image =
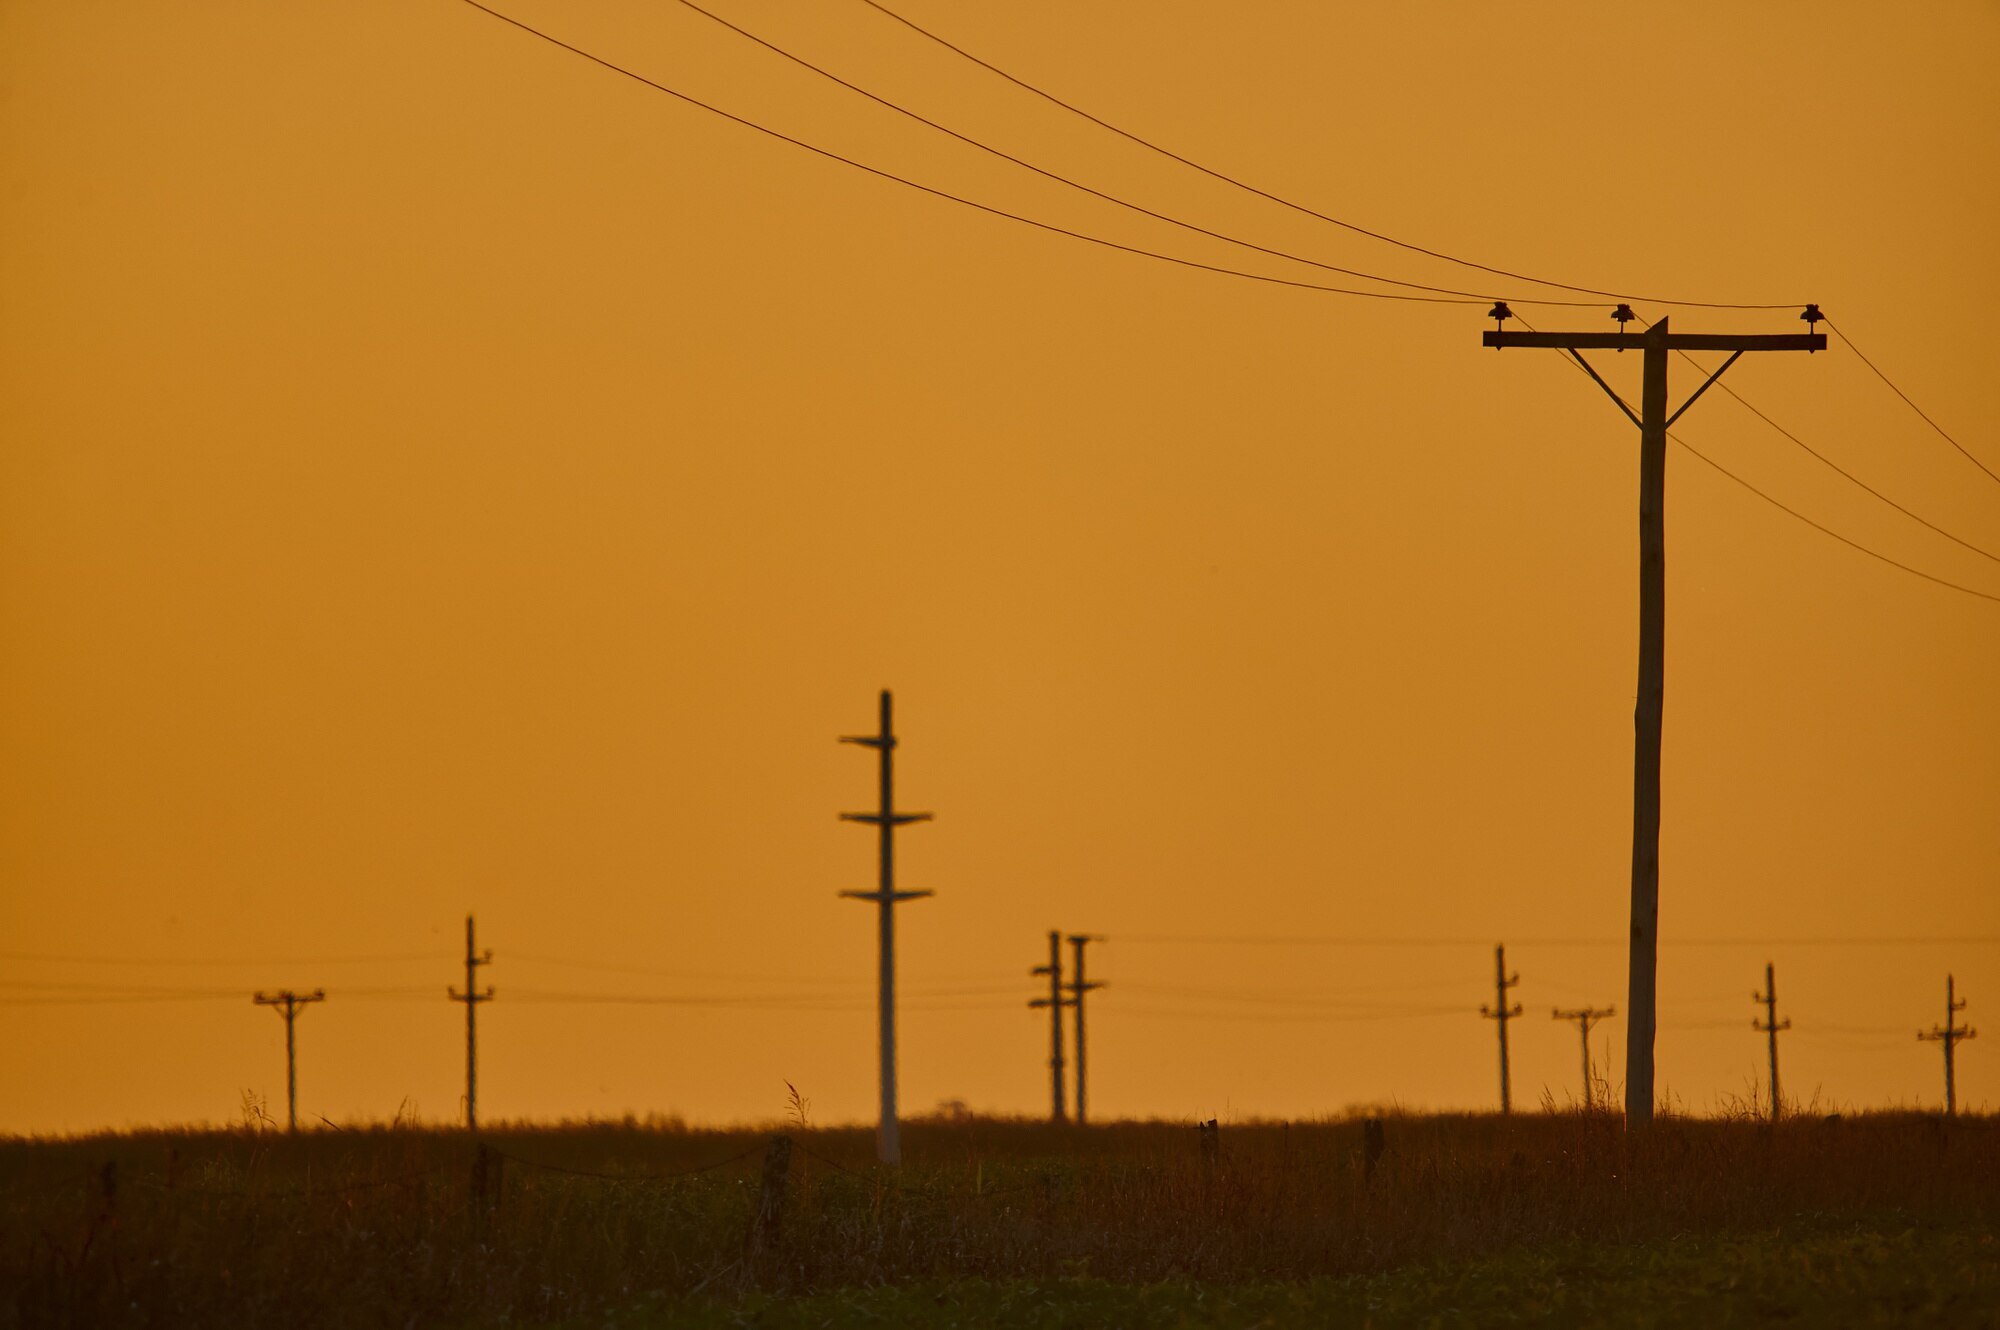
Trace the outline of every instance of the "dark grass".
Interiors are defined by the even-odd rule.
[[[873,1169],[867,1130],[798,1130],[781,1229],[753,1258],[746,1247],[768,1131],[709,1132],[617,1124],[491,1129],[485,1166],[463,1134],[403,1127],[305,1132],[167,1132],[0,1144],[0,1317],[20,1325],[386,1325],[572,1321],[743,1313],[758,1297],[795,1305],[912,1290],[1067,1288],[1236,1289],[1315,1287],[1540,1259],[1539,1253],[1698,1253],[1701,1242],[1886,1241],[1911,1233],[1990,1235],[2000,1217],[2000,1133],[1994,1120],[1885,1115],[1763,1123],[1671,1118],[1636,1136],[1605,1115],[1393,1116],[1384,1153],[1370,1178],[1358,1120],[1225,1126],[1212,1164],[1187,1123],[1125,1123],[1066,1129],[1015,1121],[909,1123],[900,1175]],[[1913,1269],[1910,1280],[1951,1283],[1944,1264]]]

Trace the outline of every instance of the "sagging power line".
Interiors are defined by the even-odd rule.
[[[1187,268],[1264,283],[1337,295],[1433,304],[1483,304],[1488,297],[1365,290],[1304,281],[1198,261],[1056,225],[946,191],[882,169],[774,129],[701,100],[608,59],[596,55],[475,0],[461,0],[465,4],[548,43],[700,109],[825,158],[878,177],[981,212],[1102,247]],[[1306,208],[1300,210],[1411,250],[1519,280],[1615,299],[1635,300],[1639,303],[1729,309],[1773,309],[1793,307],[1785,304],[1750,304],[1677,300],[1643,297],[1533,278],[1446,255],[1360,228]],[[1433,287],[1337,266],[1249,242],[1136,206],[1116,197],[1046,171],[1009,154],[998,153],[1009,160],[1120,205],[1131,207],[1170,223],[1207,234],[1224,241],[1333,271],[1358,274],[1368,279],[1424,291],[1447,292],[1454,288]],[[1748,482],[1710,458],[1688,447],[1696,457],[1756,496],[1810,526],[1886,564],[1940,585],[1998,603],[2000,596],[1986,593],[1912,567],[1878,552],[1819,523]],[[999,152],[891,103],[801,60],[808,67],[870,98],[987,151]],[[1590,302],[1515,297],[1516,304],[1581,306]],[[799,59],[743,29],[724,23],[736,31],[790,59]],[[1914,513],[1856,479],[1864,489],[1914,517]],[[1921,517],[1916,519],[1970,548],[1977,548]]]
[[[1796,308],[1800,302],[1757,304],[1679,300],[1597,289],[1529,275],[1486,264],[1427,247],[1341,219],[1205,165],[1095,115],[1016,76],[910,20],[876,0],[863,0],[867,5],[922,36],[1020,88],[1133,143],[1216,180],[1306,216],[1407,251],[1508,279],[1614,300],[1682,307],[1748,310],[1772,310]]]

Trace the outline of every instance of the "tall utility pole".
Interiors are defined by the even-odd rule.
[[[286,1038],[288,1107],[288,1131],[295,1133],[297,1126],[296,1101],[296,1064],[295,1021],[299,1012],[305,1005],[326,1000],[324,990],[316,989],[308,995],[286,989],[270,994],[259,991],[253,995],[253,1003],[277,1008],[285,1023]]]
[[[1072,948],[1072,979],[1065,987],[1070,995],[1069,1000],[1074,1009],[1074,1036],[1076,1079],[1076,1121],[1080,1126],[1086,1122],[1085,996],[1090,991],[1104,987],[1102,982],[1085,982],[1085,947],[1089,942],[1103,939],[1094,935],[1070,935],[1068,939]]]
[[[475,950],[474,917],[469,914],[466,918],[465,989],[463,993],[454,988],[447,988],[451,1000],[464,1003],[466,1008],[466,1085],[465,1100],[466,1122],[469,1132],[477,1133],[477,1089],[476,1012],[478,1004],[493,1000],[496,991],[489,985],[482,993],[476,989],[476,972],[478,967],[492,964],[492,953],[490,949],[481,954]]]
[[[1774,335],[1672,334],[1664,317],[1637,338],[1623,332],[1624,324],[1638,317],[1624,304],[1613,315],[1620,323],[1619,333],[1506,332],[1503,323],[1513,315],[1501,301],[1490,312],[1501,327],[1483,334],[1483,346],[1555,349],[1570,354],[1640,430],[1640,602],[1638,690],[1636,704],[1626,1087],[1626,1122],[1631,1128],[1650,1124],[1654,1112],[1661,731],[1663,711],[1664,559],[1663,509],[1667,430],[1746,351],[1815,351],[1826,348],[1825,335],[1815,333]],[[1641,410],[1635,413],[1579,353],[1587,349],[1621,351],[1632,347],[1643,351]],[[1728,351],[1730,356],[1670,415],[1668,411],[1668,357],[1675,351]],[[1801,315],[1812,328],[1822,316],[1814,304]]]
[[[1583,1105],[1586,1111],[1594,1105],[1594,1081],[1589,1041],[1591,1029],[1599,1020],[1617,1013],[1615,1006],[1602,1009],[1586,1008],[1568,1010],[1553,1009],[1553,1018],[1560,1020],[1566,1019],[1577,1022],[1580,1031],[1582,1051]]]
[[[1943,1049],[1947,1116],[1955,1115],[1954,1047],[1958,1042],[1976,1037],[1976,1030],[1956,1024],[1956,1013],[1966,1008],[1966,1000],[1955,998],[1955,979],[1947,975],[1947,1020],[1943,1027],[1933,1026],[1929,1032],[1918,1032],[1918,1040],[1940,1042]]]
[[[1049,960],[1046,965],[1031,968],[1030,976],[1046,976],[1049,981],[1049,996],[1030,1000],[1029,1007],[1033,1009],[1048,1008],[1050,1013],[1051,1122],[1060,1124],[1066,1119],[1062,1021],[1062,1008],[1071,1002],[1063,996],[1061,953],[1061,935],[1058,929],[1048,932]]]
[[[873,825],[878,828],[878,886],[875,892],[840,892],[843,897],[878,903],[878,988],[880,1103],[878,1130],[878,1160],[892,1166],[900,1164],[895,1031],[895,951],[894,906],[901,901],[930,896],[930,891],[897,891],[894,886],[894,831],[898,826],[931,819],[931,813],[899,813],[894,809],[893,756],[897,742],[892,727],[892,693],[885,688],[879,695],[879,731],[874,735],[842,736],[839,741],[877,749],[879,760],[879,810],[871,813],[840,813],[840,819]]]
[[[1507,975],[1503,944],[1495,947],[1495,963],[1496,1001],[1493,1007],[1482,1006],[1480,1010],[1483,1017],[1494,1019],[1498,1023],[1501,1113],[1511,1114],[1510,1071],[1507,1023],[1522,1014],[1523,1008],[1518,1002],[1509,1007],[1507,1000],[1507,991],[1520,983],[1519,974]]]
[[[1782,1103],[1780,1088],[1777,1033],[1791,1027],[1790,1019],[1779,1022],[1776,1016],[1774,966],[1767,961],[1765,991],[1761,994],[1753,992],[1753,1001],[1765,1005],[1766,1016],[1762,1022],[1753,1020],[1753,1028],[1768,1034],[1770,1100],[1770,1120],[1775,1123],[1781,1115]]]

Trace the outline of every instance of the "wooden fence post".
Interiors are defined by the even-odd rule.
[[[763,1255],[776,1242],[781,1229],[785,1196],[793,1144],[790,1136],[782,1134],[772,1137],[765,1153],[761,1184],[746,1243],[745,1274],[753,1279]]]
[[[1385,1125],[1382,1119],[1371,1117],[1363,1121],[1363,1152],[1364,1186],[1372,1185],[1372,1180],[1379,1162],[1386,1149]]]

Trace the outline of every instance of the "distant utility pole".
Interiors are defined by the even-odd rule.
[[[1592,1027],[1601,1019],[1616,1014],[1615,1006],[1602,1009],[1586,1008],[1568,1010],[1553,1009],[1554,1019],[1575,1021],[1579,1026],[1582,1049],[1583,1105],[1587,1111],[1594,1105],[1594,1083],[1589,1038]]]
[[[1767,961],[1765,991],[1761,994],[1753,992],[1753,1001],[1765,1005],[1766,1015],[1762,1022],[1753,1020],[1753,1029],[1766,1032],[1768,1037],[1770,1100],[1770,1120],[1775,1123],[1780,1116],[1782,1102],[1780,1088],[1777,1033],[1791,1027],[1790,1019],[1779,1022],[1776,1016],[1774,966]]]
[[[1929,1032],[1918,1032],[1919,1040],[1940,1042],[1943,1050],[1947,1116],[1955,1115],[1954,1047],[1958,1042],[1976,1037],[1976,1030],[1955,1024],[1956,1013],[1967,1008],[1966,1000],[1955,998],[1955,979],[1947,975],[1947,1020],[1943,1027],[1933,1026]]]
[[[1076,1081],[1076,1121],[1080,1126],[1086,1122],[1085,996],[1091,991],[1104,987],[1102,982],[1085,982],[1085,947],[1089,942],[1104,939],[1094,935],[1070,935],[1068,939],[1072,948],[1072,978],[1066,986],[1074,1012],[1074,1034]]]
[[[489,985],[482,993],[476,989],[476,971],[478,967],[492,964],[492,953],[490,949],[482,953],[476,951],[474,937],[474,916],[466,916],[465,989],[462,993],[454,988],[447,988],[451,1000],[464,1003],[466,1010],[466,1085],[465,1100],[466,1122],[469,1132],[477,1133],[477,1087],[476,1012],[478,1004],[493,1000],[496,991]]]
[[[1048,1008],[1050,1013],[1051,1122],[1060,1124],[1066,1119],[1062,1022],[1062,1008],[1070,1002],[1063,995],[1061,955],[1061,935],[1058,929],[1048,932],[1049,960],[1046,965],[1031,968],[1031,976],[1046,976],[1049,981],[1049,996],[1030,1000],[1028,1004],[1031,1009]]]
[[[1498,1027],[1501,1113],[1505,1115],[1511,1113],[1510,1070],[1507,1024],[1510,1020],[1521,1016],[1523,1008],[1518,1002],[1509,1007],[1507,1000],[1507,991],[1520,983],[1518,974],[1509,976],[1507,972],[1503,944],[1495,947],[1495,963],[1496,1001],[1493,1007],[1482,1006],[1480,1010],[1483,1017],[1496,1020]]]
[[[1624,333],[1624,325],[1637,318],[1628,305],[1619,305],[1612,316],[1621,324],[1619,333],[1506,332],[1503,324],[1513,313],[1500,301],[1489,312],[1500,328],[1483,334],[1483,346],[1556,349],[1570,354],[1640,430],[1640,591],[1639,672],[1635,719],[1634,795],[1626,1091],[1626,1122],[1631,1128],[1650,1124],[1654,1111],[1661,732],[1663,709],[1664,570],[1663,510],[1667,430],[1746,351],[1816,351],[1827,346],[1824,334],[1741,335],[1672,334],[1664,317],[1637,338]],[[1586,349],[1621,351],[1630,348],[1643,350],[1642,407],[1636,414],[1579,353]],[[1728,351],[1730,357],[1676,410],[1668,414],[1668,357],[1674,351]],[[1817,305],[1808,305],[1801,317],[1813,328],[1822,317]]]
[[[296,1102],[296,1066],[295,1021],[299,1012],[305,1005],[326,1000],[324,990],[316,989],[309,994],[302,994],[286,989],[270,994],[259,991],[253,995],[253,1003],[277,1008],[285,1023],[286,1037],[288,1105],[288,1131],[296,1133],[297,1125]]]
[[[841,737],[839,741],[877,749],[879,757],[879,806],[874,813],[840,813],[840,819],[874,825],[879,829],[878,888],[873,892],[841,891],[840,896],[878,903],[878,984],[880,1103],[878,1131],[878,1160],[892,1166],[900,1164],[895,1031],[895,952],[894,907],[898,902],[933,895],[930,891],[897,891],[894,886],[894,831],[900,825],[932,819],[931,813],[900,813],[894,810],[893,756],[897,741],[892,728],[892,693],[885,688],[879,695],[879,731],[873,735]]]

